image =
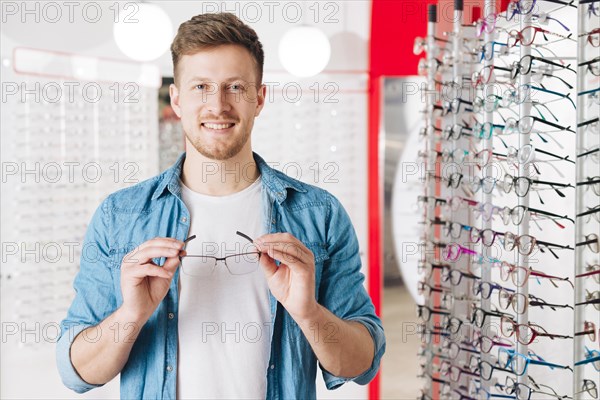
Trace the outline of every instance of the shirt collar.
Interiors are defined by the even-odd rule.
[[[287,198],[287,189],[289,188],[303,193],[308,191],[302,187],[300,183],[282,173],[275,170],[268,165],[257,153],[253,152],[253,156],[261,175],[261,180],[271,197],[275,199],[281,204]],[[186,154],[184,151],[172,166],[159,176],[160,181],[151,199],[154,200],[160,197],[166,188],[175,196],[180,197],[181,189],[179,184],[179,180]]]

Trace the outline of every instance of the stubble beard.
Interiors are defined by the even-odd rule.
[[[233,142],[227,141],[217,142],[216,145],[208,145],[203,137],[204,133],[200,133],[195,137],[193,137],[186,132],[185,133],[186,137],[196,150],[205,157],[213,160],[222,161],[230,159],[234,157],[243,149],[250,137],[250,131],[248,130],[239,135],[233,137]]]

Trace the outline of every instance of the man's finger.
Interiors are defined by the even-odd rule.
[[[265,272],[266,279],[269,280],[276,272],[278,268],[279,267],[275,264],[275,260],[267,254],[264,254],[260,259],[259,263],[263,267],[263,271]]]
[[[136,249],[137,251],[150,247],[165,247],[181,249],[184,247],[184,243],[181,241],[173,238],[163,237],[156,237],[158,238],[151,239],[147,241],[140,244]]]
[[[129,270],[132,277],[139,278],[143,278],[148,276],[165,278],[166,279],[170,279],[173,275],[173,273],[164,268],[151,264],[146,264],[142,265],[137,265]]]
[[[143,264],[151,262],[151,258],[158,258],[163,257],[167,258],[172,257],[176,257],[180,254],[181,250],[173,247],[162,247],[152,246],[154,247],[149,247],[129,253],[124,257],[122,263],[131,265],[136,264]]]
[[[306,269],[309,264],[300,259],[289,254],[273,248],[267,253],[270,257],[279,261],[289,266],[293,269],[302,268]]]
[[[176,269],[177,269],[181,262],[178,257],[170,257],[172,258],[167,258],[165,262],[162,267],[164,269],[171,273],[174,273]],[[185,250],[181,250],[180,256],[184,257],[183,256],[187,255],[187,252]]]
[[[301,248],[294,243],[286,242],[265,242],[258,245],[260,252],[267,252],[270,256],[286,262],[296,263],[300,262],[309,264],[314,261],[311,250]],[[281,253],[282,258],[274,257],[274,253],[271,251],[277,251]]]
[[[296,245],[300,248],[304,250],[309,251],[302,241],[301,241],[289,233],[286,232],[282,233],[276,233],[266,234],[259,237],[254,240],[255,243],[281,242],[282,243],[292,243]]]

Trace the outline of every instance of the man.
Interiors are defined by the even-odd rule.
[[[181,25],[172,45],[175,83],[170,89],[172,107],[181,119],[187,147],[174,166],[156,177],[109,195],[95,212],[85,237],[80,271],[74,283],[77,294],[62,325],[62,334],[57,346],[57,362],[64,384],[79,393],[106,383],[120,373],[122,398],[316,398],[315,378],[318,361],[329,390],[350,380],[366,385],[376,374],[386,346],[381,323],[363,286],[357,238],[348,216],[338,201],[328,192],[298,181],[268,167],[264,160],[252,152],[250,138],[254,120],[264,107],[266,88],[262,83],[264,52],[255,32],[231,13],[199,15]]]

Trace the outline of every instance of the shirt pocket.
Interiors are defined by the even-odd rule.
[[[134,243],[129,243],[125,244],[120,244],[116,245],[109,250],[110,267],[116,269],[120,269],[124,258],[128,253],[129,255],[127,261],[135,262],[136,258],[136,249],[138,245]]]

